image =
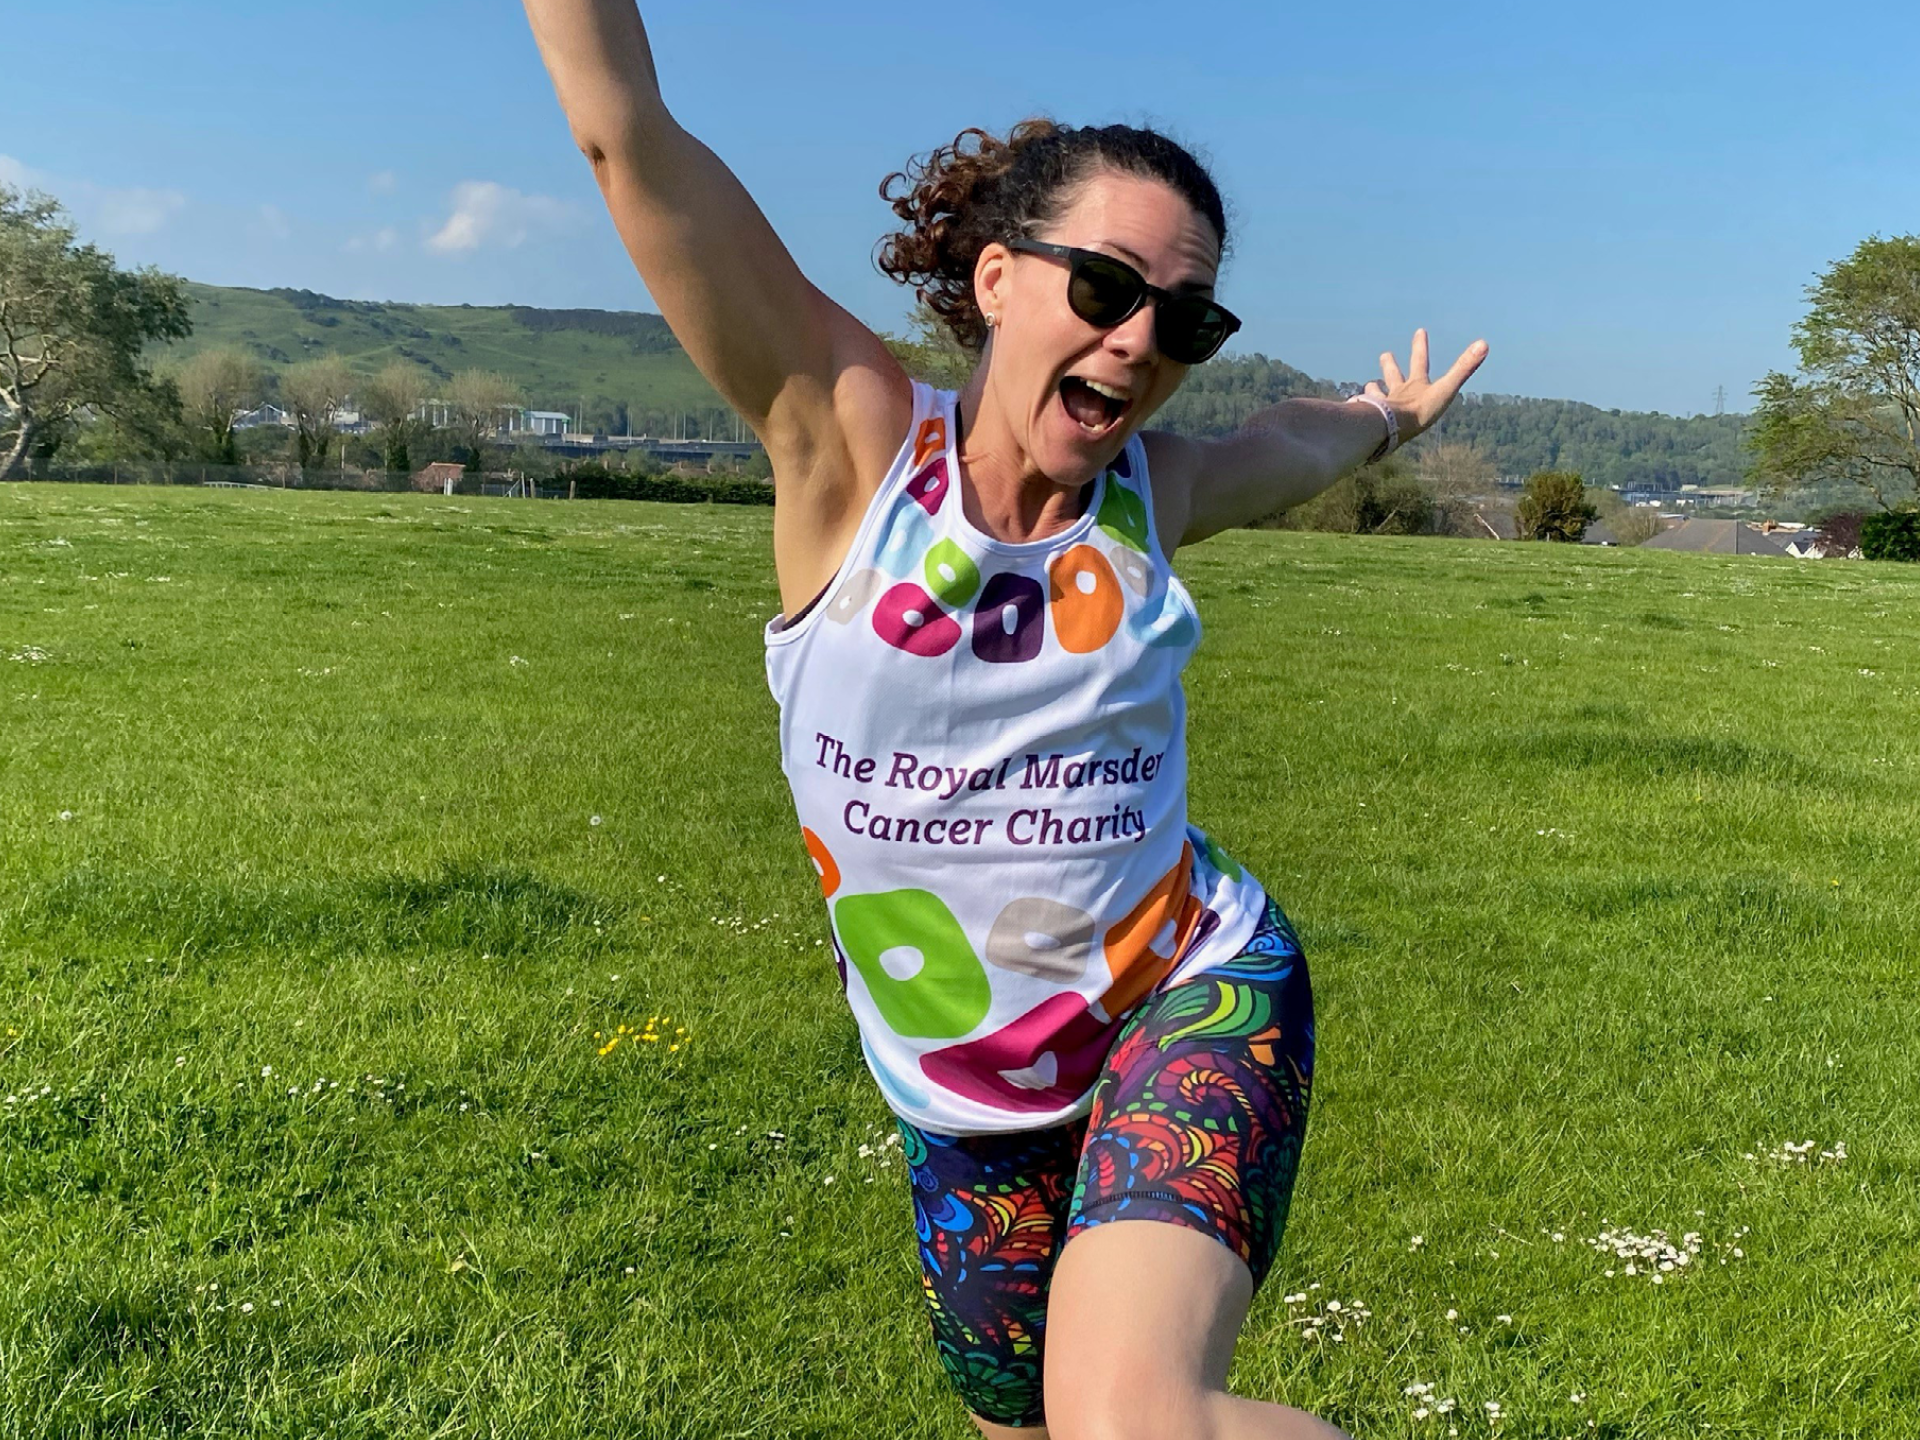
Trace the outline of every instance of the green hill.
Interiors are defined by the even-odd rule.
[[[417,361],[443,380],[467,367],[499,371],[519,383],[529,406],[578,414],[597,432],[671,433],[686,416],[706,434],[729,425],[721,397],[703,380],[658,314],[348,301],[297,289],[255,290],[192,284],[195,333],[170,351],[181,357],[212,345],[238,345],[277,369],[317,354],[335,352],[366,375],[395,359]],[[1572,401],[1470,395],[1445,419],[1436,436],[1478,443],[1506,476],[1553,468],[1577,470],[1597,485],[1737,485],[1744,469],[1744,416],[1682,417],[1601,409]],[[1230,356],[1196,369],[1159,418],[1170,429],[1198,436],[1227,434],[1257,410],[1289,396],[1336,394],[1334,385],[1262,355]]]
[[[1472,443],[1489,455],[1501,476],[1520,477],[1548,469],[1574,470],[1593,485],[1626,487],[1738,486],[1745,481],[1745,415],[1679,417],[1653,412],[1609,410],[1575,401],[1467,393],[1430,434],[1434,440]],[[1158,418],[1167,428],[1201,437],[1229,434],[1257,410],[1293,395],[1335,395],[1336,386],[1257,354],[1219,359],[1194,371]]]
[[[342,300],[302,290],[258,290],[189,284],[194,307],[194,335],[168,352],[182,358],[207,347],[230,345],[246,349],[276,370],[323,353],[339,353],[358,371],[369,375],[395,359],[417,362],[443,381],[462,368],[495,370],[518,382],[530,407],[583,413],[588,425],[616,434],[631,420],[634,431],[671,429],[672,417],[683,412],[701,415],[724,409],[724,402],[698,373],[658,314],[514,307],[441,306]]]

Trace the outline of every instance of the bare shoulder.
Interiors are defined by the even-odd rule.
[[[1141,437],[1148,466],[1155,525],[1165,552],[1170,556],[1184,541],[1192,519],[1194,487],[1203,468],[1205,456],[1204,443],[1163,431],[1143,431]]]

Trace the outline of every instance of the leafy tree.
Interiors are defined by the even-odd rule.
[[[234,347],[215,347],[198,353],[181,366],[173,378],[179,392],[184,421],[204,460],[229,466],[238,463],[234,425],[236,417],[259,402],[266,381],[259,363],[246,353]]]
[[[1588,525],[1598,517],[1597,509],[1587,498],[1583,478],[1576,473],[1548,471],[1534,474],[1526,482],[1515,510],[1516,529],[1520,539],[1575,543],[1581,539]]]
[[[1863,558],[1873,560],[1920,561],[1920,512],[1904,511],[1900,512],[1883,512],[1867,516],[1861,524],[1860,546]]]
[[[421,366],[404,361],[393,361],[386,366],[361,390],[360,409],[378,428],[385,470],[391,473],[409,473],[412,468],[410,450],[414,436],[428,423],[415,416],[428,396],[428,374]]]
[[[521,393],[513,381],[493,371],[470,369],[454,373],[446,391],[453,435],[466,452],[466,468],[470,471],[484,471],[488,447],[507,418],[507,413],[521,404]]]
[[[892,355],[912,377],[937,388],[960,390],[967,382],[976,366],[976,358],[956,341],[935,312],[923,302],[917,305],[910,319],[910,333],[907,337],[887,336],[884,341]]]
[[[1843,509],[1824,514],[1814,521],[1816,530],[1827,546],[1845,556],[1850,556],[1862,547],[1862,531],[1866,516],[1859,511]]]
[[[1430,533],[1435,517],[1434,499],[1401,456],[1393,456],[1345,476],[1328,490],[1286,513],[1277,523],[1289,528],[1329,531],[1337,533],[1409,535]]]
[[[1596,484],[1619,487],[1737,486],[1745,483],[1749,457],[1743,440],[1749,417],[1734,414],[1682,416],[1603,409],[1580,402],[1471,393],[1461,396],[1412,454],[1445,442],[1471,445],[1485,456],[1499,476],[1519,476],[1542,470],[1576,470]],[[1198,438],[1229,436],[1259,410],[1292,396],[1336,397],[1336,387],[1261,354],[1220,357],[1190,371],[1181,387],[1151,422],[1155,426]]]
[[[336,422],[353,388],[354,379],[345,362],[337,356],[327,355],[292,366],[281,379],[281,395],[295,423],[296,458],[303,470],[314,470],[326,465],[336,433]]]
[[[1178,391],[1151,420],[1156,427],[1201,438],[1226,436],[1238,431],[1252,415],[1284,399],[1299,397],[1338,398],[1338,388],[1261,354],[1218,358],[1189,372]]]
[[[1487,454],[1474,442],[1440,441],[1419,447],[1414,453],[1415,471],[1431,497],[1434,527],[1439,534],[1469,535],[1481,531],[1475,517],[1481,501],[1495,489],[1498,474]]]
[[[1621,546],[1636,546],[1658,534],[1662,528],[1657,510],[1646,506],[1629,506],[1617,491],[1601,488],[1589,488],[1586,493],[1599,519],[1606,525]]]
[[[1920,235],[1866,239],[1848,258],[1832,265],[1807,292],[1811,307],[1791,332],[1801,369],[1797,378],[1772,371],[1755,389],[1758,404],[1752,440],[1755,477],[1776,488],[1838,478],[1860,486],[1883,511],[1920,502]]]
[[[14,475],[29,453],[56,445],[68,425],[83,410],[107,415],[176,405],[171,388],[157,383],[143,355],[153,341],[185,338],[192,326],[181,280],[152,269],[121,271],[109,254],[82,243],[55,200],[0,186],[0,480]]]

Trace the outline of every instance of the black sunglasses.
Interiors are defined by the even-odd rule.
[[[1130,265],[1105,253],[1018,237],[1005,243],[1010,250],[1064,260],[1070,263],[1068,305],[1079,318],[1100,329],[1113,329],[1134,315],[1150,297],[1155,303],[1155,339],[1160,352],[1178,364],[1195,365],[1210,359],[1241,326],[1240,320],[1208,296],[1172,292],[1152,285]]]

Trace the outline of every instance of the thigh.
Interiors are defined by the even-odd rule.
[[[938,1359],[972,1415],[1005,1427],[1041,1424],[1043,1357],[1049,1291],[1085,1129],[1081,1124],[1018,1134],[971,1137],[941,1136],[899,1123],[910,1171],[923,1283]]]
[[[1273,1261],[1283,1234],[1305,1132],[1315,1047],[1311,990],[1303,953],[1284,914],[1271,901],[1261,925],[1237,957],[1148,998],[1124,1028],[1097,1086],[1069,1218],[1068,1236],[1117,1220],[1154,1220],[1210,1235],[1243,1262],[1256,1289]]]

